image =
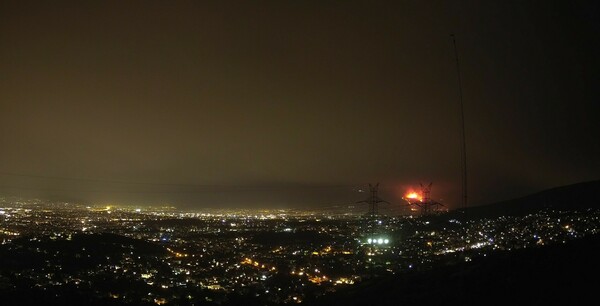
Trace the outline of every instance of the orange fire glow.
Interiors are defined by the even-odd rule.
[[[409,191],[405,196],[406,199],[411,200],[415,200],[422,201],[422,196],[416,192],[412,191]]]
[[[412,192],[406,195],[407,198],[415,199],[419,198],[419,196],[416,192]]]

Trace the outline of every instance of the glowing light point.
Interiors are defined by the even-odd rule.
[[[406,199],[411,200],[423,201],[422,197],[419,193],[412,191],[408,193],[405,196]]]

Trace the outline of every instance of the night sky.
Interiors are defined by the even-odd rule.
[[[456,34],[463,83],[470,201],[473,205],[491,203],[552,187],[600,178],[600,6],[594,2],[510,1],[272,1],[208,2],[140,1],[1,1],[0,12],[0,194],[76,200],[92,203],[172,204],[181,207],[323,207],[354,202],[367,197],[358,191],[370,182],[382,182],[383,197],[396,205],[408,187],[433,181],[433,197],[453,208],[460,202],[460,144],[458,83],[451,34]]]

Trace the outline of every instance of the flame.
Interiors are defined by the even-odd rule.
[[[415,192],[411,192],[407,194],[406,197],[406,198],[413,199],[418,199],[419,197],[419,195]]]
[[[418,193],[414,191],[410,191],[405,195],[405,199],[410,200],[414,200],[423,201],[422,196]]]

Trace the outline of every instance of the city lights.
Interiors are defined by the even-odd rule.
[[[90,207],[44,203],[41,209],[30,209],[22,202],[0,208],[0,236],[4,250],[28,250],[43,260],[34,272],[19,276],[51,291],[57,283],[81,286],[92,284],[95,277],[106,276],[116,280],[138,281],[146,286],[150,294],[145,302],[169,304],[173,302],[170,293],[179,292],[193,297],[192,288],[201,288],[223,296],[244,290],[257,293],[271,301],[304,301],[307,288],[321,294],[358,283],[365,277],[395,274],[403,271],[434,268],[460,259],[468,263],[493,252],[538,247],[564,242],[599,232],[600,211],[568,212],[546,210],[520,217],[508,216],[470,221],[452,219],[434,222],[429,219],[411,216],[387,217],[366,220],[361,216],[351,216],[275,211],[246,212],[242,211],[182,212],[172,209],[142,209],[111,204],[110,213],[105,206]],[[56,259],[65,256],[76,260],[100,258],[102,263],[89,270],[64,273],[63,263]],[[123,292],[101,292],[104,297],[121,300],[128,295]],[[78,245],[59,251],[44,247],[54,243]],[[288,286],[282,286],[270,281],[284,275],[292,279]],[[330,273],[351,266],[345,273]],[[102,241],[104,247],[96,248],[96,241]],[[57,275],[65,275],[61,280],[54,279]],[[118,252],[104,252],[115,248]],[[24,248],[24,244],[36,246]]]

